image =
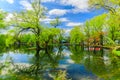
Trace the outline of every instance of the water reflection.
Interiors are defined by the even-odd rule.
[[[45,48],[47,49],[41,50],[36,51],[36,53],[29,54],[30,56],[28,57],[27,55],[28,59],[29,59],[28,63],[22,63],[20,62],[19,64],[19,59],[16,63],[15,58],[15,56],[12,56],[12,54],[7,55],[8,56],[10,57],[8,58],[13,58],[15,59],[10,60],[10,59],[7,60],[10,61],[8,65],[6,63],[7,63],[6,59],[4,62],[4,63],[0,63],[4,65],[2,66],[0,66],[0,70],[3,71],[5,67],[6,68],[9,64],[9,71],[5,71],[8,73],[2,72],[1,74],[2,75],[0,78],[3,79],[8,79],[7,76],[7,75],[10,76],[11,72],[13,77],[11,78],[16,77],[16,79],[17,80],[17,78],[21,78],[20,79],[24,77],[25,79],[25,77],[29,79],[27,80],[31,79],[36,80],[47,80],[49,79],[50,80],[54,78],[50,75],[55,75],[59,70],[58,68],[57,70],[59,60],[64,56],[62,55],[61,51],[56,50],[58,51],[56,51],[50,48]],[[7,56],[5,55],[2,57],[0,57],[5,59],[4,57],[5,56]],[[20,57],[16,56],[19,58],[22,58],[22,55],[21,57],[19,56]],[[3,74],[2,74],[3,73],[5,74],[3,75]]]
[[[1,51],[2,56],[1,54],[0,58],[0,79],[5,80],[25,80],[23,79],[30,80],[55,80],[56,75],[58,78],[59,76],[59,70],[66,71],[66,72],[60,73],[67,77],[67,78],[71,78],[73,80],[114,80],[118,80],[120,79],[119,74],[120,76],[120,58],[112,55],[109,50],[95,51],[89,51],[85,50],[84,52],[83,48],[81,51],[81,47],[77,46],[60,46],[58,47],[49,47],[42,50],[34,51],[36,50],[29,50],[25,49],[15,50],[4,52],[3,50],[3,54]]]
[[[91,51],[82,51],[81,52],[80,47],[75,47],[77,48],[71,47],[71,49],[70,49],[72,53],[71,56],[70,56],[73,61],[78,64],[83,64],[88,71],[91,72],[96,75],[101,79],[110,80],[119,80],[120,78],[120,61],[119,63],[120,59],[120,58],[112,55],[112,53],[111,53],[107,50],[97,51],[93,52],[95,51],[91,52],[93,51],[89,52]]]

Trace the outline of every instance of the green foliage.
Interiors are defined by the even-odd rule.
[[[113,51],[111,52],[117,56],[120,56],[120,49],[119,51],[120,46],[117,46],[113,48],[115,49],[111,50]]]
[[[70,46],[70,50],[72,53],[70,56],[73,61],[77,64],[81,64],[83,60],[84,56],[85,55],[81,49],[81,47],[79,46]]]
[[[6,36],[5,34],[0,34],[0,55],[5,52],[6,52],[6,42],[5,42],[7,37]]]
[[[40,42],[45,44],[46,43],[50,44],[49,43],[51,42],[52,44],[52,41],[57,41],[59,37],[60,32],[61,30],[57,28],[44,28],[40,36]]]
[[[102,31],[104,23],[105,23],[106,15],[107,14],[104,14],[97,16],[91,19],[90,21],[90,25],[88,26],[92,26],[96,29],[95,30],[99,31],[98,30]]]
[[[82,31],[81,30],[80,26],[77,26],[73,28],[70,33],[70,43],[74,43],[79,44],[83,39],[84,41],[84,35]]]
[[[105,41],[104,45],[109,46],[115,46],[117,44],[109,37],[104,37],[104,43]]]
[[[102,15],[97,16],[93,18],[89,21],[89,27],[90,25],[92,35],[97,36],[99,36],[100,33],[103,32],[104,26],[105,26],[106,14],[102,14]]]
[[[9,46],[14,44],[17,40],[18,36],[17,33],[18,35],[17,29],[19,28],[14,28],[13,30],[9,30],[6,35],[6,40],[5,40],[7,48],[8,46],[9,48]]]
[[[7,35],[6,44],[7,48],[8,47],[13,44],[14,44],[15,40],[16,41],[14,37],[14,36],[9,35],[8,37]]]
[[[117,6],[119,9],[120,5],[120,0],[89,0],[88,2],[91,7],[92,5],[93,9],[94,7],[98,9],[104,8],[105,9],[109,11],[113,14],[114,14],[118,11],[115,10],[118,9],[114,6]]]
[[[106,25],[108,24],[108,27],[109,25],[107,32],[108,30],[108,35],[114,42],[118,37],[119,39],[119,29],[120,21],[119,23],[120,14],[119,16],[120,12],[119,9],[120,11],[120,0],[89,0],[90,7],[91,6],[93,6],[97,8],[103,8],[108,10],[109,11],[110,11],[108,14]],[[115,8],[116,5],[117,8]],[[99,24],[96,25],[99,26]],[[100,21],[95,21],[98,22]]]
[[[19,38],[21,42],[22,43],[31,44],[35,44],[35,36],[32,34],[21,34]]]
[[[85,23],[85,25],[84,30],[86,35],[87,45],[92,44],[93,44],[96,45],[94,44],[99,45],[97,44],[103,45],[103,39],[105,35],[105,31],[106,33],[105,29],[107,24],[106,25],[107,14],[102,14],[100,15],[95,17]]]
[[[6,35],[2,34],[0,34],[0,47],[4,47],[5,45]]]
[[[46,11],[44,7],[42,6],[41,5],[41,1],[39,0],[33,0],[35,1],[30,0],[32,8],[31,10],[27,10],[17,13],[14,14],[14,18],[12,19],[11,24],[12,24],[16,27],[19,27],[18,35],[23,32],[30,32],[34,34],[35,35],[28,35],[24,36],[24,35],[25,34],[21,35],[21,39],[23,42],[27,42],[27,43],[31,42],[36,43],[36,46],[39,47],[41,46],[39,45],[43,45],[50,42],[54,41],[58,39],[60,33],[60,29],[50,28],[46,29],[48,28],[44,28],[44,26],[42,24],[41,20],[45,18],[45,13]],[[57,27],[60,23],[59,19],[57,17],[55,20],[51,22],[51,25],[55,27]],[[30,40],[30,36],[32,36],[31,38]],[[25,37],[22,37],[23,36]]]
[[[107,21],[108,27],[108,36],[114,41],[118,39],[119,39],[120,35],[119,36],[120,30],[120,21],[119,23],[120,14],[118,14],[119,12],[115,15],[109,14],[109,17]]]
[[[0,11],[0,28],[5,28],[6,26],[5,19],[4,21],[6,14],[6,13],[1,10]]]
[[[112,3],[120,6],[120,0],[110,0]]]
[[[92,30],[90,25],[89,22],[90,21],[86,21],[84,29],[85,33],[87,38],[89,38],[91,34],[91,30]]]
[[[118,56],[120,56],[120,51],[112,50],[112,54],[113,53]]]
[[[14,16],[11,22],[11,24],[15,26],[15,27],[19,27],[19,30],[17,35],[18,37],[19,33],[21,33],[25,31],[26,32],[30,32],[34,34],[37,48],[41,46],[38,45],[40,44],[39,41],[39,37],[41,33],[42,29],[43,28],[41,23],[41,19],[45,18],[45,9],[42,5],[41,7],[41,0],[33,0],[35,1],[31,0],[30,1],[31,3],[29,4],[33,7],[32,8],[31,10],[25,10],[18,13],[14,13]]]
[[[54,80],[68,80],[67,78],[67,74],[66,71],[62,71],[60,70],[60,71],[59,70],[57,75],[53,77]],[[69,80],[70,80],[70,79]]]

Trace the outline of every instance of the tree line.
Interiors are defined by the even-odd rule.
[[[63,41],[67,43],[75,45],[75,44],[80,45],[83,47],[86,46],[112,46],[119,45],[120,43],[120,0],[114,1],[116,0],[98,0],[100,1],[93,0],[89,0],[89,5],[91,9],[99,9],[104,8],[107,12],[100,15],[96,16],[89,20],[84,23],[84,25],[78,26],[74,26],[72,30],[70,32],[69,36],[65,36],[64,31],[61,29],[57,28],[61,23],[58,17],[56,17],[52,22],[51,20],[50,25],[54,27],[49,27],[44,25],[43,24],[42,19],[45,19],[46,17],[45,12],[46,14],[46,9],[42,6],[41,5],[41,0],[35,0],[33,1],[31,0],[30,3],[32,7],[32,9],[30,10],[26,10],[20,11],[18,14],[17,12],[13,13],[13,16],[8,23],[7,21],[6,23],[5,18],[8,13],[4,12],[5,11],[0,10],[0,29],[5,29],[9,27],[7,26],[11,26],[15,27],[11,30],[7,31],[7,34],[0,34],[0,44],[2,47],[5,46],[9,47],[11,45],[21,45],[21,44],[29,46],[35,46],[37,50],[52,44],[61,44]]]

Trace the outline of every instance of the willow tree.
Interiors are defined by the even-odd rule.
[[[50,25],[54,27],[55,28],[57,28],[61,23],[60,19],[58,18],[60,17],[56,17],[54,20],[50,21]],[[59,36],[59,42],[61,42],[63,38],[63,32],[64,34],[63,30],[61,30]]]
[[[120,25],[119,18],[120,14],[119,16],[114,15],[110,15],[108,21],[109,22],[107,22],[109,27],[108,28],[108,35],[113,41],[117,40],[118,37],[120,37],[119,33],[120,31]]]
[[[16,27],[19,27],[20,31],[19,30],[18,34],[23,31],[27,31],[28,33],[28,31],[32,32],[35,36],[36,48],[38,51],[40,48],[40,41],[39,43],[40,38],[39,40],[42,30],[41,19],[45,18],[45,13],[46,11],[44,7],[42,6],[41,5],[41,0],[29,0],[30,6],[31,4],[31,9],[20,11],[22,12],[16,13],[14,15],[14,19],[11,21],[13,21],[13,25]]]
[[[55,42],[57,42],[59,38],[59,35],[61,30],[57,28],[44,28],[40,36],[40,42],[41,42],[43,46],[47,47],[50,43],[53,44],[53,42],[57,41]]]
[[[101,40],[99,41],[101,42],[99,42],[102,47],[103,45],[103,35],[104,37],[103,33],[104,34],[103,30],[105,25],[106,15],[107,14],[104,14],[97,16],[90,20],[89,22],[89,26],[91,26],[92,30],[91,32],[93,33],[94,41],[94,43],[96,43],[95,38],[96,37]]]
[[[108,32],[109,30],[108,34],[109,32],[109,36],[114,42],[117,38],[118,36],[119,38],[118,34],[119,36],[120,28],[119,30],[120,24],[120,20],[119,22],[120,16],[120,0],[89,0],[89,2],[90,6],[94,7],[98,9],[105,8],[103,9],[108,10],[108,19],[107,17],[108,21],[106,24],[108,24],[109,27]]]
[[[84,29],[85,35],[86,36],[85,39],[87,43],[88,50],[89,52],[90,41],[91,33],[92,29],[90,25],[89,21],[86,21]]]
[[[81,48],[83,51],[84,45],[84,37],[85,37],[83,32],[81,28],[81,26],[76,26],[71,30],[70,35],[70,43],[73,44],[81,44]]]

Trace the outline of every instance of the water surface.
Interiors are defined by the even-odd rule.
[[[53,77],[59,74],[56,73],[61,70],[62,71],[66,71],[66,75],[68,79],[77,80],[118,80],[120,79],[119,74],[120,76],[120,58],[111,54],[111,51],[103,49],[105,50],[101,51],[93,51],[81,50],[81,48],[80,47],[76,47],[68,46],[70,47],[62,46],[60,47],[54,47],[43,50],[38,51],[40,52],[29,50],[17,50],[11,51],[11,50],[1,53],[0,58],[0,79],[7,80],[23,80],[24,78],[27,80],[53,80]]]

